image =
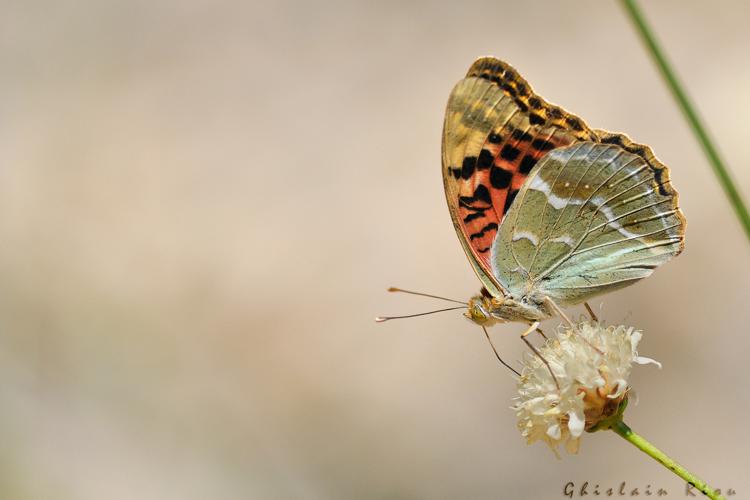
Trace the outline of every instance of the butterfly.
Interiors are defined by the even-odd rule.
[[[484,289],[469,300],[466,317],[483,326],[511,320],[537,326],[539,321],[561,313],[562,308],[632,284],[645,277],[683,250],[686,220],[678,205],[678,194],[671,184],[669,169],[656,159],[650,147],[634,143],[626,135],[590,128],[583,120],[538,96],[513,67],[493,57],[483,57],[474,62],[464,79],[458,82],[450,94],[445,115],[442,142],[442,169],[446,197],[451,217],[462,246]]]

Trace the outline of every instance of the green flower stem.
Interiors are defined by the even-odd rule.
[[[714,146],[698,115],[683,89],[660,47],[657,43],[651,30],[645,20],[636,0],[620,0],[629,15],[648,50],[651,54],[669,88],[693,131],[729,200],[749,240],[750,238],[750,214],[726,167],[717,150]]]
[[[718,494],[703,481],[658,449],[642,437],[631,430],[622,420],[618,419],[611,423],[610,429],[653,458],[708,497],[714,500],[723,499],[725,498]]]

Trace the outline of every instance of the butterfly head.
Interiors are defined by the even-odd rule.
[[[489,326],[506,321],[492,312],[501,309],[505,299],[488,296],[483,293],[473,297],[469,301],[467,311],[463,314],[470,320],[482,326]]]

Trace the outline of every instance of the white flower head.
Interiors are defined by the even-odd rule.
[[[529,444],[539,440],[544,440],[557,455],[557,445],[563,443],[570,454],[578,451],[580,437],[584,430],[591,430],[599,423],[617,413],[626,402],[629,387],[627,381],[633,364],[659,363],[651,359],[638,356],[636,348],[643,334],[632,327],[620,326],[604,326],[597,322],[584,321],[572,327],[566,327],[555,338],[548,341],[538,350],[550,368],[536,355],[527,352],[524,361],[524,367],[518,383],[518,393],[513,408],[517,413],[519,429]]]

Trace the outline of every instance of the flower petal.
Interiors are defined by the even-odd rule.
[[[568,413],[569,418],[568,427],[572,437],[576,438],[580,437],[583,432],[585,424],[585,421],[583,412],[572,411]]]
[[[548,436],[554,440],[555,440],[559,441],[562,435],[561,429],[559,425],[559,424],[556,423],[547,428],[546,435]]]
[[[654,359],[642,356],[636,356],[633,360],[635,363],[643,365],[648,364],[654,364],[660,369],[662,368],[662,364]]]
[[[615,382],[614,386],[616,390],[610,394],[607,395],[607,398],[612,399],[617,399],[623,394],[627,387],[627,381],[623,379],[619,379]]]

